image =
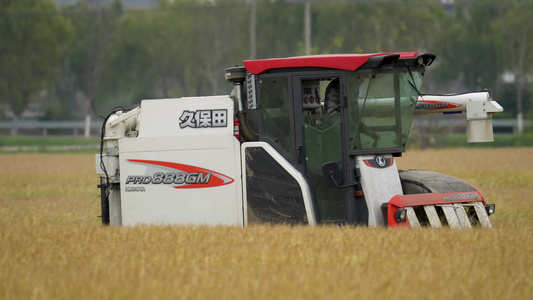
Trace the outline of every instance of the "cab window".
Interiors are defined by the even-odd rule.
[[[287,77],[265,77],[259,79],[259,86],[261,118],[261,138],[274,143],[286,152],[289,157],[293,157],[293,131],[291,128],[291,103],[289,95],[289,81]]]

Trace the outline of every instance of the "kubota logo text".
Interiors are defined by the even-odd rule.
[[[169,185],[177,189],[190,188],[199,188],[216,187],[232,183],[234,180],[226,175],[210,170],[194,166],[176,163],[162,161],[144,160],[129,159],[128,162],[138,163],[153,167],[159,167],[160,171],[153,172],[152,174],[138,175],[128,175],[125,184],[130,185],[146,185],[150,184],[161,185]]]
[[[227,127],[227,110],[223,109],[217,110],[203,110],[191,111],[185,110],[182,114],[179,119],[180,121],[179,125],[182,129],[187,127],[194,128],[224,127]]]

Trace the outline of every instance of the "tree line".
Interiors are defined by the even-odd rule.
[[[473,91],[488,88],[505,109],[507,118],[532,110],[533,44],[533,0],[456,0],[450,7],[437,0],[393,0],[385,1],[339,0],[162,0],[149,9],[128,9],[118,0],[108,5],[92,5],[90,0],[80,0],[74,5],[58,6],[51,0],[0,0],[0,119],[19,118],[31,103],[41,103],[46,108],[44,119],[70,119],[87,114],[104,115],[114,106],[132,107],[143,99],[203,95],[227,94],[231,88],[224,79],[224,68],[241,64],[244,59],[306,55],[306,38],[310,40],[311,54],[359,53],[413,51],[430,52],[437,55],[437,62],[430,67],[423,90],[428,93]],[[304,38],[304,3],[311,1],[309,36]]]

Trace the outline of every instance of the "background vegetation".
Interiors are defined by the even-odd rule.
[[[397,159],[400,169],[422,168],[457,176],[477,186],[489,202],[496,203],[496,214],[491,217],[494,228],[469,230],[427,229],[414,230],[377,228],[260,226],[246,227],[198,227],[176,226],[102,227],[98,218],[100,207],[93,155],[16,154],[0,156],[0,183],[0,299],[305,299],[528,299],[533,288],[533,205],[531,201],[533,174],[531,148],[508,149],[464,149],[412,151]]]
[[[113,228],[100,226],[98,180],[94,172],[94,155],[85,154],[0,154],[0,299],[241,299],[400,299],[415,298],[456,299],[528,299],[533,288],[533,206],[531,200],[533,178],[531,148],[495,149],[414,150],[397,159],[400,169],[422,168],[456,176],[474,184],[497,207],[492,230],[394,230],[382,228],[254,226],[245,228],[231,227],[142,226]],[[114,105],[131,106],[145,98],[220,94],[229,90],[223,78],[223,69],[248,59],[303,55],[303,1],[257,0],[256,30],[251,34],[252,8],[250,0],[163,0],[148,10],[126,10],[119,0],[107,6],[92,6],[81,0],[75,5],[58,7],[50,0],[0,0],[0,119],[17,119],[32,103],[43,104],[46,119],[72,119],[89,113],[105,115]],[[426,81],[425,92],[467,91],[488,87],[505,108],[507,117],[530,110],[532,89],[526,78],[532,73],[531,0],[456,0],[454,10],[446,10],[437,0],[399,1],[328,1],[314,0],[312,6],[312,53],[351,53],[385,51],[429,51],[439,56]],[[38,151],[49,151],[48,145],[97,144],[97,141],[16,138],[0,140],[1,146],[36,146]],[[531,145],[530,134],[513,139],[512,144],[524,140]],[[501,76],[508,71],[516,80],[507,83]]]
[[[113,1],[108,5],[94,5],[105,1],[80,0],[74,5],[56,6],[52,0],[0,0],[0,104],[4,113],[0,113],[0,118],[16,120],[31,103],[40,103],[45,111],[44,119],[56,120],[78,118],[87,114],[104,115],[115,105],[130,107],[147,98],[224,94],[230,92],[223,76],[224,68],[241,64],[244,59],[305,55],[304,34],[304,0],[156,0],[150,9],[126,9],[120,0]],[[514,117],[520,112],[532,119],[531,107],[533,55],[532,20],[533,0],[455,0],[453,6],[443,6],[439,0],[395,0],[381,1],[313,0],[311,7],[311,54],[407,51],[434,52],[438,58],[437,63],[432,66],[424,87],[425,92],[461,92],[489,88],[506,112],[496,117]]]

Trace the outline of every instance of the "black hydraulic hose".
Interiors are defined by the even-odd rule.
[[[100,143],[100,166],[105,175],[105,182],[103,177],[100,178],[100,184],[96,187],[100,188],[101,196],[101,216],[103,225],[110,225],[109,200],[109,195],[111,187],[109,181],[109,176],[104,163],[103,158],[103,147],[105,135],[105,130],[108,119],[114,114],[119,111],[123,111],[126,112],[132,109],[124,109],[123,107],[117,106],[105,117],[102,126],[101,130]]]
[[[119,111],[128,111],[132,109],[127,109],[127,110],[120,106],[118,106],[114,108],[113,109],[104,119],[101,130],[100,149],[100,166],[104,173],[106,178],[106,185],[109,185],[109,177],[107,171],[103,162],[103,146],[105,134],[105,129],[108,119],[114,114]]]

